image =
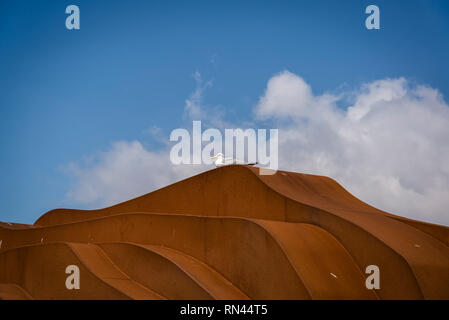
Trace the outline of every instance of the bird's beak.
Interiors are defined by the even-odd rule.
[[[214,159],[218,157],[216,156],[214,156],[209,158]]]

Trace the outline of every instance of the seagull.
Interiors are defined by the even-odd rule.
[[[210,158],[212,159],[216,159],[214,163],[216,167],[218,167],[235,164],[248,165],[253,165],[257,164],[257,162],[253,163],[245,163],[244,161],[232,158],[226,158],[222,153],[218,153],[218,154]]]

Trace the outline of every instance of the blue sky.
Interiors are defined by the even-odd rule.
[[[203,79],[213,82],[205,95],[208,105],[223,107],[229,121],[250,121],[254,108],[272,76],[284,70],[300,75],[313,89],[314,94],[333,92],[344,86],[352,88],[380,79],[404,77],[413,82],[425,84],[438,90],[448,102],[449,91],[449,1],[441,1],[215,1],[39,1],[1,0],[0,5],[0,135],[2,175],[0,181],[0,221],[32,223],[43,213],[56,207],[88,207],[66,198],[74,179],[62,169],[70,163],[107,149],[117,140],[139,140],[149,149],[158,147],[146,130],[155,126],[166,132],[183,125],[182,116],[186,100],[195,88],[194,72],[199,71]],[[370,4],[378,5],[381,12],[381,29],[368,31],[365,27],[365,7]],[[71,4],[79,5],[81,13],[81,30],[65,29],[65,7]]]

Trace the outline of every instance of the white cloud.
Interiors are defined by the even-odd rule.
[[[421,85],[411,85],[405,78],[380,80],[365,84],[357,91],[345,91],[338,95],[328,94],[315,95],[310,85],[297,75],[285,71],[269,79],[265,92],[254,109],[254,121],[271,121],[279,130],[279,164],[282,169],[329,176],[333,177],[357,197],[383,210],[411,218],[449,225],[449,107],[437,90]],[[76,181],[69,193],[69,198],[78,203],[101,206],[117,203],[151,191],[209,168],[201,166],[173,166],[169,161],[169,144],[156,151],[147,149],[138,141],[114,143],[108,151],[96,154],[94,163],[86,166],[75,164],[69,165],[69,172],[74,176]],[[203,120],[220,129],[241,126],[224,122],[219,108],[207,108],[202,103],[204,90],[211,86],[210,82],[203,84],[200,75],[196,73],[197,88],[186,101],[184,116],[188,116],[190,120]]]
[[[285,71],[273,77],[268,81],[265,93],[260,99],[255,111],[257,119],[265,120],[269,118],[294,118],[311,117],[316,113],[321,112],[330,107],[339,98],[330,94],[326,94],[319,96],[314,96],[311,88],[303,79],[287,71]]]
[[[197,120],[201,120],[204,116],[202,104],[203,96],[206,89],[212,87],[212,81],[207,81],[204,85],[200,72],[196,71],[193,76],[194,76],[196,87],[195,91],[190,94],[189,98],[185,100],[184,114],[188,116],[188,118]]]
[[[156,125],[144,131],[163,147],[156,150],[147,150],[140,141],[121,141],[113,143],[109,150],[100,152],[88,158],[82,166],[79,162],[74,162],[64,167],[64,171],[69,175],[75,178],[75,182],[71,187],[67,195],[69,201],[89,207],[102,207],[111,205],[137,197],[211,168],[205,165],[173,165],[170,161],[170,149],[172,145],[169,140],[169,135],[164,135],[163,130]],[[190,120],[203,120],[205,115],[202,103],[204,91],[212,86],[212,81],[203,82],[201,75],[198,71],[193,74],[196,84],[196,88],[185,101],[184,116],[192,126]],[[221,112],[217,112],[211,121],[216,124],[220,122]]]
[[[288,72],[284,72],[274,76],[269,80],[265,94],[261,97],[255,111],[257,117],[286,120],[290,122],[278,122],[280,143],[279,150],[280,167],[289,170],[331,176],[341,183],[351,192],[363,200],[381,209],[408,217],[449,225],[449,106],[445,103],[437,90],[424,86],[412,86],[405,78],[381,80],[366,84],[357,92],[348,92],[340,96],[335,96],[327,94],[314,96],[310,87],[301,77]],[[345,108],[337,108],[336,102],[346,103]],[[352,102],[344,100],[346,96],[352,96]]]
[[[93,157],[93,164],[85,168],[74,162],[65,169],[76,178],[76,183],[68,193],[68,197],[74,202],[85,205],[103,207],[127,200],[165,186],[205,170],[205,166],[192,166],[172,165],[169,159],[169,150],[165,149],[154,152],[148,150],[138,141],[121,141],[113,144],[108,151],[100,153]]]

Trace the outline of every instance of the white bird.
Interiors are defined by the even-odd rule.
[[[210,158],[212,159],[216,159],[214,163],[216,167],[218,167],[235,164],[249,165],[253,165],[257,164],[257,162],[253,163],[245,163],[244,161],[232,158],[226,158],[222,153],[218,153],[218,154]]]

